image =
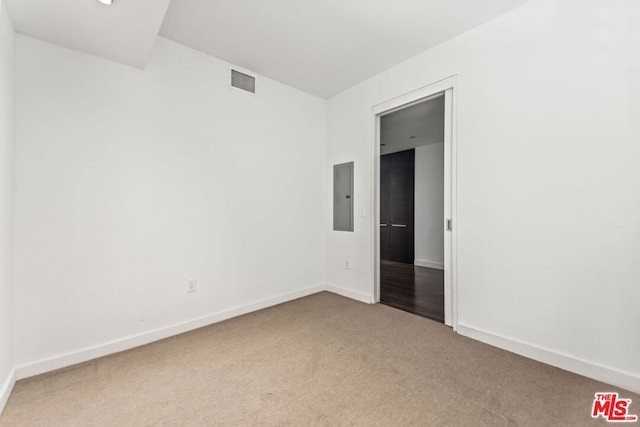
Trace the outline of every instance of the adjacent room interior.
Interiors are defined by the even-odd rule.
[[[268,2],[255,0],[0,0],[0,425],[244,425],[589,425],[607,422],[604,408],[593,417],[595,393],[614,393],[632,402],[627,415],[640,415],[640,285],[640,168],[640,85],[640,3],[633,1],[565,0],[427,1]]]
[[[444,323],[444,235],[447,231],[444,216],[444,92],[429,99],[382,116],[380,122],[380,216],[380,302],[412,313]]]

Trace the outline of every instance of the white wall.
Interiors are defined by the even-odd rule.
[[[107,344],[106,350],[119,348],[108,343],[204,317],[264,300],[297,295],[325,282],[325,201],[319,196],[326,191],[324,177],[326,158],[326,101],[258,76],[257,96],[228,87],[230,69],[227,63],[159,37],[150,63],[143,71],[19,35],[17,41],[17,124],[15,285],[15,358],[21,376],[61,365],[55,358]],[[200,280],[197,293],[186,293],[187,280],[195,276]],[[83,353],[86,357],[99,355],[103,350]],[[62,357],[67,364],[82,358]]]
[[[4,5],[0,1],[0,413],[3,408],[5,400],[12,385],[12,375],[13,367],[11,350],[12,346],[11,327],[11,255],[13,195],[13,174],[15,131],[15,122],[14,118],[15,106],[15,37],[12,25],[5,10]]]
[[[471,331],[482,331],[510,342],[522,342],[529,353],[545,354],[590,375],[617,379],[638,391],[640,380],[640,309],[640,190],[640,119],[640,33],[640,4],[631,0],[533,0],[520,8],[407,61],[329,100],[328,165],[355,160],[355,195],[357,206],[367,208],[367,217],[356,217],[354,233],[328,232],[328,281],[348,292],[370,298],[373,290],[372,264],[372,183],[373,137],[372,106],[458,73],[458,292],[459,324]],[[352,259],[350,271],[343,268],[343,259]]]
[[[414,188],[415,224],[415,264],[426,267],[444,269],[444,143],[437,143],[415,148],[415,184]]]

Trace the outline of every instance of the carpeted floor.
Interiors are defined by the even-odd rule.
[[[138,348],[37,377],[19,381],[0,420],[0,426],[224,426],[249,425],[476,426],[509,425],[544,426],[573,426],[606,425],[604,420],[590,418],[590,411],[595,391],[618,391],[626,398],[632,398],[631,413],[640,414],[640,396],[503,351],[457,335],[442,324],[382,305],[367,305],[325,292],[227,321]]]

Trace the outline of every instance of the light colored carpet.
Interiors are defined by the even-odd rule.
[[[503,351],[457,335],[443,325],[382,305],[366,305],[329,293],[320,293],[138,348],[37,377],[19,381],[0,420],[0,426],[206,426],[267,425],[458,426],[524,425],[529,426],[582,426],[607,424],[602,419],[594,420],[589,416],[594,393],[598,391],[619,391],[624,397],[633,399],[632,413],[638,413],[640,396]]]

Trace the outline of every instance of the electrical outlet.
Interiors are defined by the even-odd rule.
[[[346,260],[345,263],[345,268],[346,270],[350,270],[351,266],[351,262],[350,260]]]
[[[198,281],[197,278],[193,278],[188,280],[187,291],[189,293],[194,292],[198,291],[197,290]]]

